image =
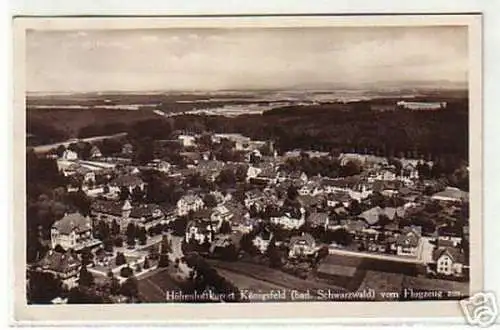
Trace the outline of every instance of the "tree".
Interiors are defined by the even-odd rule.
[[[128,199],[130,196],[130,192],[128,187],[122,186],[124,187],[120,187],[119,197],[120,201],[124,201]]]
[[[356,161],[348,161],[345,165],[341,167],[341,176],[345,177],[357,175],[361,173],[362,169],[362,167],[360,163]]]
[[[59,145],[56,150],[56,153],[59,158],[61,158],[66,150],[66,147],[63,145]]]
[[[135,246],[136,242],[134,237],[128,237],[127,239],[127,243],[128,247],[132,248],[133,247]]]
[[[323,245],[318,251],[316,257],[316,263],[318,263],[329,255],[329,251],[327,246]]]
[[[131,194],[131,198],[133,202],[139,203],[143,202],[144,198],[144,194],[145,195],[141,188],[139,186],[135,186],[137,187],[134,187]]]
[[[127,227],[126,230],[126,236],[128,241],[133,240],[135,240],[136,234],[136,226],[133,224],[135,223],[130,222]]]
[[[107,252],[112,252],[113,250],[113,242],[111,238],[107,238],[107,239],[103,241],[104,249]]]
[[[185,233],[187,225],[187,218],[184,216],[180,216],[173,221],[173,235],[177,236],[181,236]]]
[[[132,276],[133,274],[133,269],[129,266],[128,265],[122,268],[121,268],[120,272],[120,276],[126,278],[128,278]]]
[[[137,279],[132,275],[133,276],[128,277],[126,281],[122,284],[120,291],[121,294],[127,297],[132,298],[137,298],[138,296],[138,286]]]
[[[51,273],[41,272],[30,272],[28,275],[28,279],[27,298],[29,304],[50,304],[53,299],[60,296],[63,292],[62,287],[62,281]]]
[[[139,262],[138,264],[137,262],[136,267],[135,269],[136,273],[140,273],[142,270],[141,264]]]
[[[81,286],[91,287],[94,283],[94,278],[92,274],[88,271],[85,265],[82,265],[79,275],[78,284]]]
[[[232,232],[232,228],[230,223],[227,221],[223,221],[220,229],[220,233],[223,234],[230,234]]]
[[[276,246],[274,238],[270,240],[266,253],[269,259],[269,263],[270,267],[275,268],[279,268],[283,265],[282,258],[282,254],[278,247]]]
[[[114,241],[115,246],[118,247],[122,247],[123,245],[123,238],[121,237],[117,237]]]
[[[127,262],[125,257],[123,253],[122,252],[118,252],[115,260],[116,266],[119,266],[125,264]]]
[[[61,245],[57,244],[54,249],[55,252],[62,253],[66,253],[66,250],[64,248],[63,249]]]
[[[143,269],[149,269],[150,267],[150,263],[148,257],[146,256],[144,260],[143,267]]]
[[[110,231],[112,236],[116,236],[120,234],[120,227],[117,222],[115,218],[112,223]]]
[[[93,262],[93,259],[94,257],[90,249],[89,248],[85,248],[81,251],[81,255],[82,265],[87,265]]]
[[[159,258],[158,265],[158,267],[162,268],[164,267],[168,267],[169,263],[168,253],[162,253]]]
[[[289,186],[287,190],[287,197],[288,199],[293,201],[294,200],[298,197],[299,194],[298,193],[297,187],[293,186]]]
[[[208,208],[212,208],[217,206],[217,201],[216,197],[213,194],[209,193],[211,194],[206,194],[203,199],[204,205]]]
[[[144,227],[140,227],[137,231],[137,235],[139,242],[140,245],[145,245],[147,241],[147,238],[146,231]]]
[[[118,294],[120,290],[120,284],[119,280],[115,277],[114,276],[110,278],[110,293],[114,295]]]

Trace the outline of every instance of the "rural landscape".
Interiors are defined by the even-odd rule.
[[[416,54],[395,53],[391,67],[363,66],[362,72],[316,74],[323,68],[305,59],[318,57],[315,46],[330,35],[321,30],[297,36],[297,32],[231,32],[191,33],[133,32],[119,34],[34,32],[31,51],[34,87],[26,94],[26,288],[28,304],[189,303],[246,302],[458,300],[469,296],[469,102],[467,80],[452,67],[439,68],[450,63],[448,56],[459,56],[461,34],[450,41],[451,53],[422,50]],[[112,66],[108,52],[110,43],[149,46],[173,40],[176,35],[186,42],[182,51],[208,53],[195,63],[210,63],[222,45],[200,49],[191,44],[229,42],[233,57],[254,63],[247,55],[238,54],[239,40],[245,40],[245,52],[255,44],[283,40],[279,47],[297,47],[292,40],[303,46],[301,58],[270,49],[268,57],[305,64],[295,71],[291,64],[282,70],[294,72],[292,86],[289,75],[263,68],[261,76],[231,64],[213,79],[210,65],[164,69],[171,74],[162,84],[149,86],[129,78],[127,90],[114,77],[121,71],[139,70],[143,81],[158,80],[152,69],[132,55]],[[363,43],[365,33],[387,41],[389,37],[408,42],[457,32],[451,29],[426,30],[395,32],[391,30],[332,33],[342,46],[331,63],[342,62],[342,51]],[[55,65],[42,56],[53,56],[47,45],[58,44],[80,52],[90,39],[94,66],[99,71],[105,62],[115,71],[93,73],[75,58]],[[64,73],[71,68],[83,78],[69,77]],[[410,77],[399,77],[401,71],[415,73]],[[354,59],[368,64],[370,56]],[[416,67],[430,58],[425,69]],[[381,41],[375,49],[389,47]],[[175,61],[187,61],[185,53]],[[196,77],[186,83],[183,76]]]

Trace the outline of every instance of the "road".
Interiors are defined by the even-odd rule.
[[[37,146],[33,147],[34,152],[37,153],[44,153],[48,152],[53,149],[59,147],[60,145],[64,145],[66,147],[70,145],[71,143],[80,142],[94,142],[109,139],[124,137],[128,134],[124,132],[122,133],[114,134],[112,135],[98,136],[86,138],[78,139],[72,139],[52,144],[42,145]]]

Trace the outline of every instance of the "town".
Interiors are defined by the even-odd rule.
[[[27,206],[28,301],[32,303],[84,303],[163,302],[167,291],[179,289],[186,293],[212,289],[220,293],[252,289],[319,289],[349,292],[367,289],[385,290],[399,281],[396,291],[406,289],[402,283],[422,282],[420,289],[451,289],[467,283],[469,274],[469,199],[467,190],[447,184],[442,178],[440,165],[424,157],[403,154],[392,157],[356,152],[331,152],[299,149],[284,151],[276,149],[274,140],[255,140],[238,133],[200,132],[173,131],[169,139],[153,140],[139,149],[125,134],[98,141],[87,142],[77,139],[42,153],[28,150],[28,182],[35,182],[28,193],[39,197]],[[234,301],[241,301],[241,295],[232,295]]]

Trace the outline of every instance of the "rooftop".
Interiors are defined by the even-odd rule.
[[[54,223],[53,227],[60,233],[68,236],[71,232],[75,231],[76,233],[80,233],[89,230],[92,228],[91,224],[91,220],[87,217],[85,217],[79,213],[72,213],[66,215],[58,221]]]

